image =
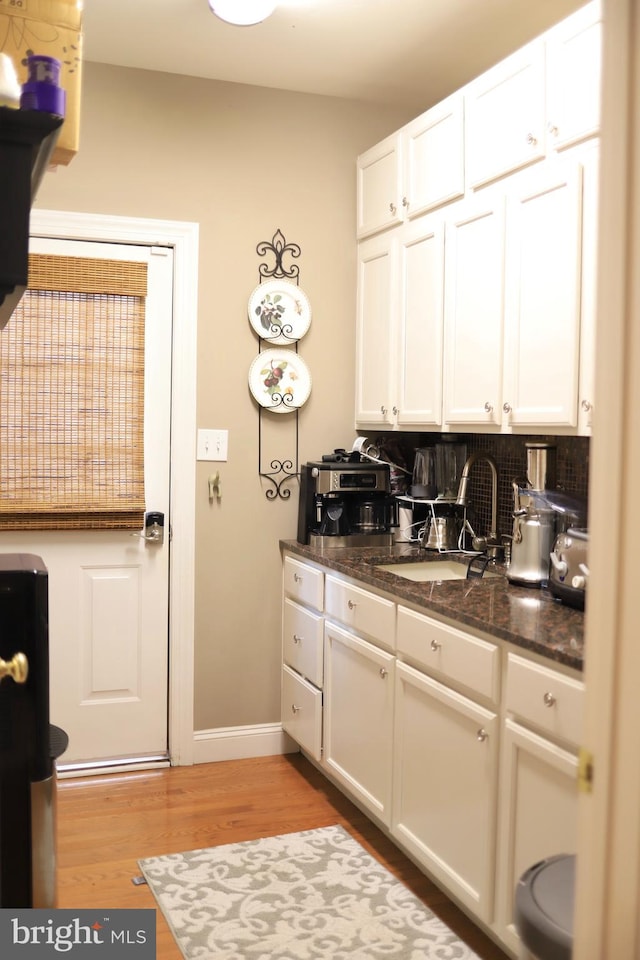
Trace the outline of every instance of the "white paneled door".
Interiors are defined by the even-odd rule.
[[[0,533],[0,551],[33,553],[42,557],[49,574],[50,720],[69,734],[69,747],[61,761],[65,764],[114,760],[156,760],[168,756],[169,511],[173,249],[164,247],[38,238],[31,241],[31,253],[141,261],[148,265],[148,291],[145,314],[145,392],[144,457],[146,510],[165,514],[164,542],[149,542],[129,531],[77,531]]]

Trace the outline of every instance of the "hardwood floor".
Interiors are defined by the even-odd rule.
[[[58,781],[57,838],[58,870],[58,908],[156,908],[156,903],[147,885],[135,886],[131,879],[140,874],[137,859],[339,823],[421,899],[484,960],[507,960],[506,955],[487,938],[347,799],[300,754],[172,768],[163,770]],[[157,960],[182,960],[181,954],[159,910],[157,914]]]

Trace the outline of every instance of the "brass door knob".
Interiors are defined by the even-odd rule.
[[[28,661],[26,656],[22,653],[16,653],[9,662],[0,658],[0,681],[7,676],[11,677],[16,683],[22,684],[26,682],[28,675]]]

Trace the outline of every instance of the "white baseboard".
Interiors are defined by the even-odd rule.
[[[220,728],[194,732],[193,763],[195,764],[299,752],[299,747],[282,729],[280,723]]]

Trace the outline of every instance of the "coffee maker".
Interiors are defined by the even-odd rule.
[[[389,546],[393,543],[392,528],[397,523],[395,500],[391,495],[390,468],[388,463],[363,462],[358,454],[353,460],[349,456],[304,464],[301,469],[297,540],[321,550],[345,546]]]

